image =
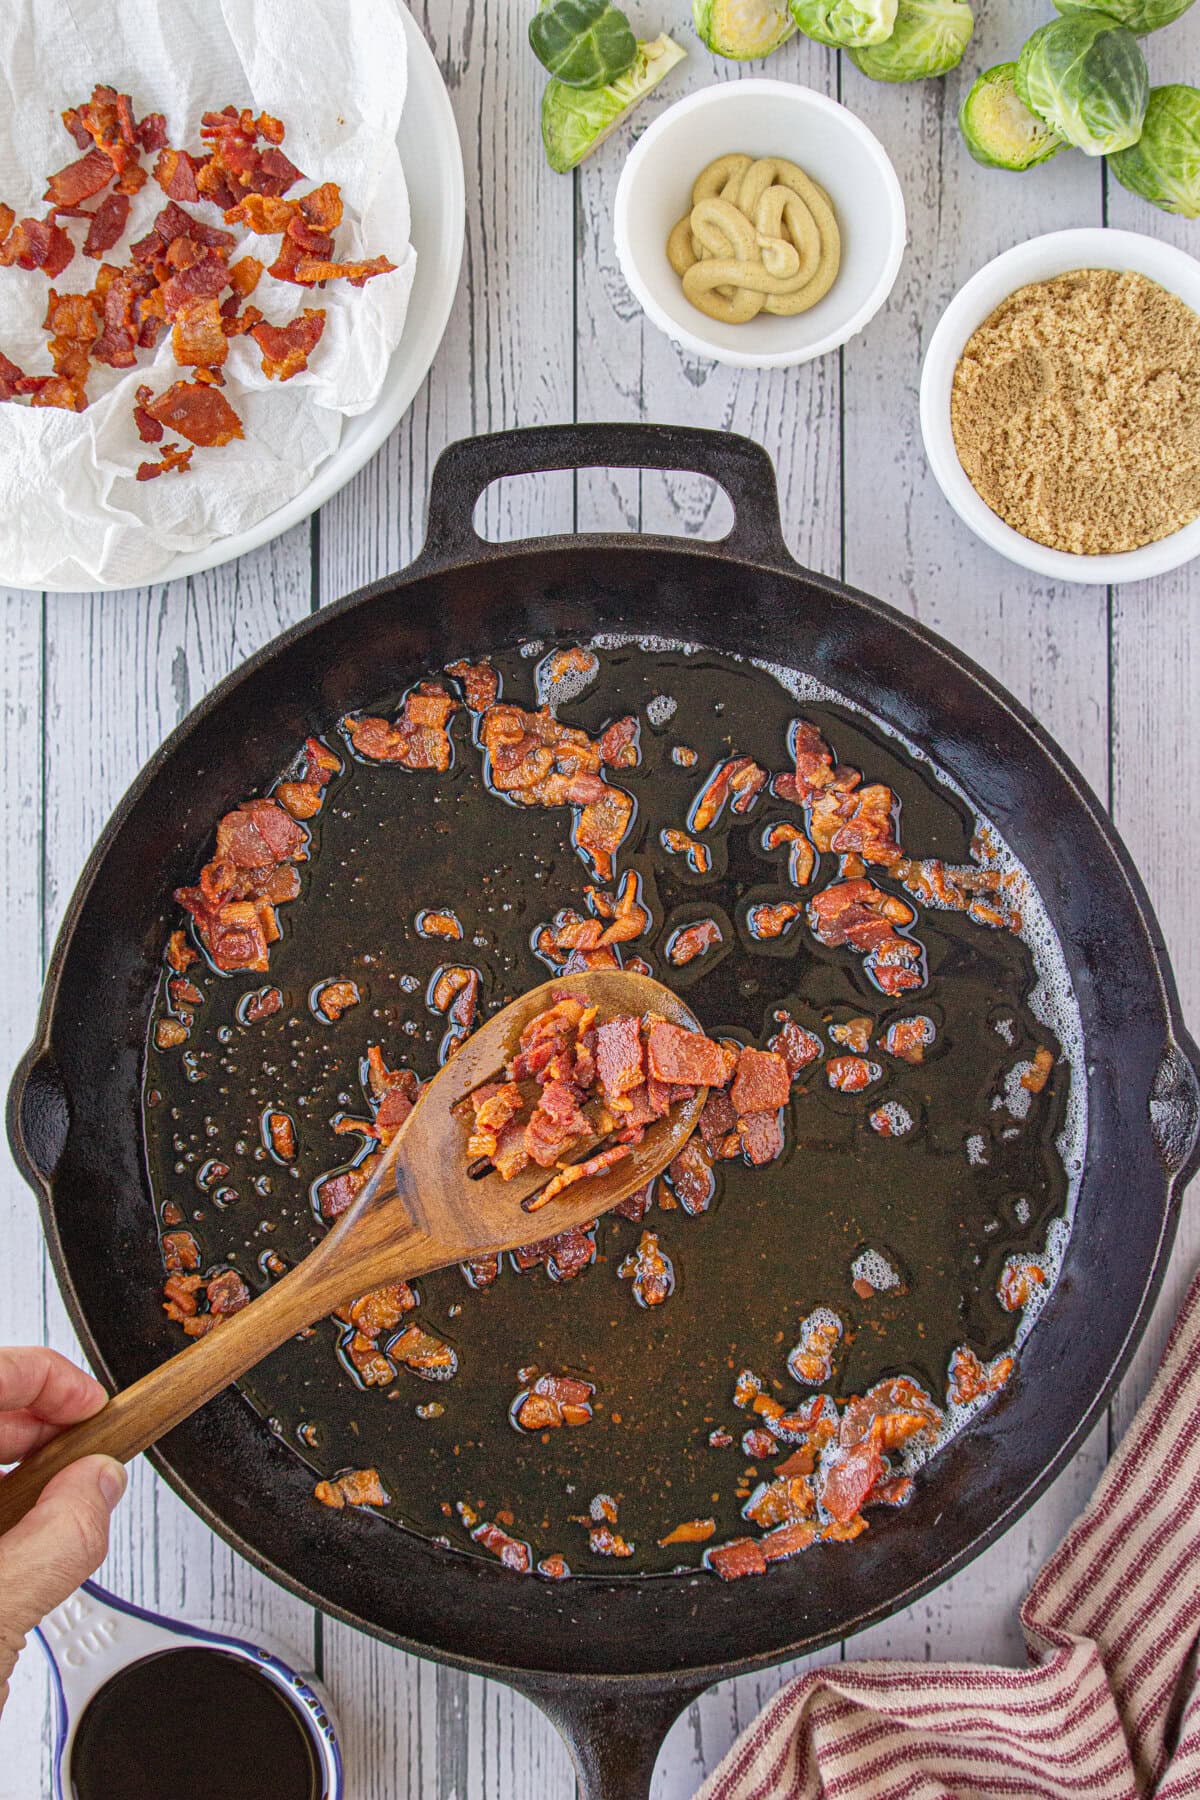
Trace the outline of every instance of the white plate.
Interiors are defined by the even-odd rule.
[[[1004,299],[1021,287],[1084,267],[1141,272],[1200,312],[1200,262],[1166,242],[1135,232],[1090,226],[1046,234],[1015,246],[981,268],[952,299],[930,339],[920,379],[920,418],[927,455],[936,480],[956,513],[985,543],[1015,563],[1054,579],[1100,586],[1143,579],[1173,570],[1200,554],[1200,519],[1157,541],[1131,551],[1102,555],[1069,554],[1026,538],[994,513],[975,489],[958,459],[949,418],[953,375],[969,337]]]
[[[337,449],[300,493],[241,533],[217,538],[204,548],[177,557],[154,578],[153,585],[191,576],[253,551],[309,516],[343,487],[377,451],[407,411],[430,368],[444,332],[459,279],[465,232],[465,185],[461,148],[449,96],[430,48],[401,0],[397,0],[408,44],[408,88],[397,139],[409,192],[412,240],[418,259],[403,332],[377,401],[369,411],[346,420]],[[96,583],[82,591],[117,591],[114,584]],[[79,591],[45,585],[46,591]]]

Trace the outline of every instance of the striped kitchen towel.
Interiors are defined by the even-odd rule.
[[[1200,1279],[1197,1274],[1177,1320],[1152,1389],[1085,1511],[1040,1574],[1021,1611],[1031,1666],[1018,1670],[960,1663],[926,1664],[886,1661],[834,1664],[788,1684],[737,1742],[701,1790],[698,1800],[1078,1800],[1169,1800],[1200,1793],[1200,1688],[1197,1684],[1197,1638],[1200,1631]]]

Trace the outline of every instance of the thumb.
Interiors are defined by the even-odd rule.
[[[15,1657],[26,1634],[98,1567],[107,1553],[110,1514],[124,1492],[127,1478],[123,1465],[108,1456],[89,1455],[61,1470],[46,1486],[33,1508],[0,1539],[0,1654],[7,1651]]]

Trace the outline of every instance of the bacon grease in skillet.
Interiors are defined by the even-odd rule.
[[[216,826],[215,854],[180,900],[192,920],[171,934],[147,1060],[145,1123],[174,1320],[198,1336],[293,1264],[351,1199],[426,1080],[483,1015],[555,971],[640,966],[686,992],[708,1035],[685,1044],[643,1024],[552,1014],[464,1127],[464,1152],[510,1171],[531,1155],[565,1186],[580,1101],[599,1090],[616,1117],[604,1154],[618,1153],[689,1082],[712,1087],[697,1134],[661,1179],[589,1228],[555,1234],[552,1191],[523,1251],[378,1290],[282,1351],[242,1385],[265,1419],[310,1462],[325,1499],[369,1505],[423,1535],[549,1578],[707,1567],[724,1580],[756,1574],[821,1542],[851,1540],[909,1497],[913,1470],[1013,1375],[1013,1352],[1051,1289],[1068,1221],[1083,1121],[1074,1064],[1078,1014],[1039,899],[1001,844],[939,772],[823,690],[717,653],[605,641],[454,663],[344,721],[320,720],[292,769]],[[396,852],[381,864],[370,847],[384,833]]]

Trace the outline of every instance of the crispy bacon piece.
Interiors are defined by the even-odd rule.
[[[644,1309],[662,1304],[674,1290],[674,1271],[670,1260],[660,1248],[657,1233],[643,1230],[636,1251],[627,1256],[618,1267],[618,1278],[631,1280],[636,1301]]]
[[[114,169],[109,157],[100,149],[92,148],[82,157],[50,177],[47,189],[43,197],[56,209],[78,207],[83,200],[96,196],[113,178]]]
[[[189,302],[177,313],[172,332],[172,348],[175,359],[180,365],[216,368],[225,362],[229,350],[217,299],[210,296]]]
[[[870,1035],[873,1021],[868,1017],[860,1016],[830,1025],[829,1034],[834,1043],[858,1055],[865,1055],[870,1046]]]
[[[650,914],[642,899],[641,877],[634,871],[629,869],[622,878],[619,889],[615,897],[589,886],[587,890],[588,896],[596,910],[606,922],[598,942],[601,947],[633,941],[649,928]]]
[[[672,1191],[685,1212],[693,1217],[708,1210],[716,1190],[716,1181],[702,1138],[694,1134],[684,1144],[667,1169],[667,1179]]]
[[[388,1350],[391,1357],[424,1380],[441,1382],[451,1379],[458,1371],[458,1355],[449,1344],[418,1326],[411,1324],[389,1343]]]
[[[486,1521],[479,1524],[471,1533],[472,1538],[500,1560],[503,1566],[517,1573],[528,1573],[532,1565],[532,1554],[528,1544],[511,1536],[497,1523]]]
[[[119,241],[126,228],[130,206],[129,197],[120,193],[113,193],[105,198],[95,210],[91,217],[82,252],[86,257],[98,260]]]
[[[766,1574],[767,1563],[763,1548],[756,1540],[744,1536],[704,1552],[704,1565],[726,1582],[754,1575]]]
[[[326,1176],[316,1184],[315,1192],[318,1206],[322,1219],[330,1223],[347,1211],[366,1184],[379,1160],[378,1154],[374,1153],[355,1166]]]
[[[641,759],[640,746],[640,725],[636,717],[626,716],[611,723],[602,734],[600,740],[600,753],[602,762],[609,767],[627,769],[638,767]]]
[[[737,1129],[739,1141],[748,1161],[753,1165],[760,1166],[775,1160],[782,1152],[784,1144],[783,1130],[776,1113],[769,1111],[758,1111],[739,1116]]]
[[[761,1051],[748,1046],[741,1049],[730,1097],[735,1110],[739,1114],[776,1110],[787,1103],[790,1090],[790,1078],[787,1064],[783,1056],[774,1051]]]
[[[373,258],[356,262],[335,262],[316,256],[301,256],[296,263],[291,279],[304,286],[313,286],[332,279],[346,278],[354,287],[360,287],[376,276],[394,271],[397,266],[383,254]]]
[[[538,1241],[513,1252],[513,1260],[519,1270],[525,1272],[539,1265],[543,1266],[549,1278],[557,1283],[574,1278],[595,1261],[596,1248],[592,1226],[573,1227],[552,1237]]]
[[[658,1080],[672,1084],[689,1084],[697,1086],[722,1087],[731,1079],[737,1061],[719,1044],[700,1034],[660,1020],[651,1024],[647,1038],[647,1065],[650,1074]]]
[[[284,232],[298,212],[297,201],[249,192],[223,214],[227,224],[245,223],[256,235],[271,235]]]
[[[487,755],[487,778],[496,791],[508,795],[516,804],[550,807],[569,804],[581,808],[574,830],[574,844],[591,863],[598,880],[607,881],[612,877],[616,853],[630,824],[634,808],[631,796],[606,784],[600,775],[601,761],[599,747],[582,731],[560,724],[545,707],[534,714],[508,703],[496,703],[481,716],[480,738]]]
[[[788,822],[779,822],[765,827],[762,839],[763,847],[768,850],[774,850],[786,844],[788,848],[788,864],[789,880],[797,887],[806,885],[811,879],[815,865],[815,852],[803,831],[797,826]]]
[[[641,1021],[631,1014],[614,1018],[599,1026],[596,1033],[596,1071],[607,1098],[611,1101],[618,1100],[640,1086],[645,1078],[645,1053],[641,1035]]]
[[[341,1509],[347,1506],[383,1506],[388,1504],[388,1497],[376,1468],[346,1470],[330,1481],[322,1480],[314,1487],[314,1496],[322,1504],[333,1509]]]
[[[485,661],[474,664],[461,660],[448,666],[445,672],[462,682],[466,706],[473,712],[482,713],[495,703],[499,690],[499,678],[497,672]]]
[[[743,1516],[765,1529],[812,1519],[816,1509],[815,1495],[810,1483],[804,1475],[781,1475],[768,1482],[761,1482],[742,1509]]]
[[[706,918],[692,924],[679,928],[671,934],[666,947],[667,958],[675,966],[680,967],[688,965],[724,941],[719,925],[712,918]]]
[[[924,984],[921,947],[914,940],[900,936],[896,926],[912,924],[914,911],[907,903],[885,893],[866,879],[855,879],[830,886],[815,896],[808,909],[811,928],[820,942],[830,947],[849,946],[865,957],[869,973],[884,993],[892,994]]]
[[[794,1379],[804,1385],[818,1387],[829,1381],[832,1374],[834,1354],[844,1332],[840,1319],[828,1309],[823,1308],[807,1316],[802,1324],[800,1339],[787,1358],[788,1368]]]
[[[569,1165],[561,1170],[534,1198],[523,1202],[523,1210],[531,1213],[553,1200],[563,1190],[578,1180],[594,1177],[632,1153],[632,1144],[622,1143],[610,1147],[588,1158],[582,1163]]]
[[[250,332],[262,353],[262,369],[269,379],[287,380],[306,369],[309,356],[322,336],[326,315],[324,309],[306,309],[286,326],[279,327],[264,321],[254,326]]]
[[[14,399],[21,390],[20,385],[23,380],[22,370],[9,358],[0,351],[0,402]]]
[[[659,1547],[666,1547],[678,1543],[694,1543],[705,1542],[715,1534],[716,1524],[713,1518],[688,1520],[675,1527],[662,1538],[658,1539]]]
[[[810,1064],[819,1059],[823,1052],[823,1047],[819,1038],[802,1027],[783,1009],[774,1014],[775,1021],[780,1027],[779,1032],[769,1040],[768,1048],[782,1057],[793,1080]]]
[[[1034,1262],[1011,1261],[1004,1266],[997,1288],[997,1295],[1003,1309],[1010,1312],[1020,1311],[1028,1305],[1036,1288],[1046,1283],[1046,1271]]]
[[[167,130],[165,117],[160,113],[147,113],[135,127],[135,137],[142,150],[149,152],[160,150],[167,145]]]
[[[395,762],[410,770],[433,770],[444,772],[451,766],[452,750],[447,724],[458,703],[435,684],[421,682],[405,696],[400,717],[394,725],[376,716],[344,720],[343,725],[355,750],[368,761]]]
[[[337,1023],[345,1012],[359,1003],[360,995],[356,983],[348,980],[331,980],[322,984],[314,998],[314,1006],[329,1022]]]
[[[882,1071],[878,1065],[861,1056],[846,1055],[830,1058],[826,1066],[826,1074],[829,1086],[837,1091],[851,1093],[860,1091],[881,1077]]]
[[[888,1054],[915,1065],[923,1063],[925,1049],[936,1040],[936,1028],[932,1020],[922,1014],[896,1020],[888,1028],[884,1036],[883,1045]]]
[[[17,266],[26,271],[40,269],[50,279],[56,278],[69,265],[74,255],[74,245],[68,233],[52,219],[21,218],[13,225],[0,245],[0,266]]]
[[[731,797],[731,810],[741,815],[750,810],[768,778],[767,772],[759,767],[752,758],[740,756],[721,763],[712,773],[694,804],[689,819],[690,830],[702,833],[713,824]]]
[[[179,381],[148,403],[145,410],[168,430],[177,432],[191,443],[206,447],[222,446],[243,435],[241,423],[234,409],[218,390],[199,383]]]
[[[169,937],[166,955],[168,963],[175,972],[183,975],[190,966],[198,960],[198,953],[189,946],[183,930],[174,930]]]
[[[295,1159],[297,1147],[294,1120],[285,1112],[272,1111],[267,1114],[265,1123],[268,1146],[273,1153],[281,1162],[290,1163]]]
[[[578,1427],[590,1421],[593,1415],[591,1401],[595,1391],[595,1384],[576,1377],[548,1374],[540,1377],[518,1395],[510,1410],[510,1419],[519,1429],[532,1432],[563,1427]]]
[[[873,1432],[864,1439],[848,1448],[836,1450],[824,1467],[819,1497],[822,1505],[838,1525],[847,1526],[854,1520],[873,1489],[885,1474],[885,1465]]]
[[[373,1340],[400,1324],[405,1314],[417,1305],[416,1295],[406,1282],[400,1281],[375,1288],[352,1302],[344,1316],[346,1322],[364,1337]]]
[[[908,1377],[900,1376],[876,1383],[865,1395],[853,1397],[847,1404],[840,1420],[838,1440],[843,1447],[856,1444],[871,1436],[880,1450],[887,1454],[901,1447],[912,1438],[926,1432],[936,1431],[942,1423],[942,1413],[923,1389]]]
[[[965,1405],[985,1394],[996,1391],[1005,1385],[1015,1366],[1015,1359],[1011,1356],[1000,1357],[990,1368],[985,1368],[977,1354],[967,1346],[958,1346],[951,1355],[947,1398],[950,1405]]]
[[[1054,1062],[1054,1055],[1048,1048],[1040,1047],[1035,1050],[1033,1065],[1020,1076],[1020,1084],[1026,1091],[1037,1094],[1043,1091],[1049,1078]]]
[[[164,1266],[169,1274],[194,1271],[200,1267],[200,1249],[193,1234],[185,1230],[165,1232],[160,1240]]]
[[[737,1134],[737,1113],[727,1092],[712,1087],[702,1110],[699,1122],[699,1132],[709,1155],[718,1161],[739,1155],[741,1146]]]
[[[154,178],[169,198],[177,202],[198,203],[202,197],[197,184],[198,161],[185,151],[179,151],[164,147],[157,158],[153,171]]]
[[[635,1223],[641,1223],[653,1204],[654,1199],[655,1183],[651,1181],[616,1205],[612,1210],[615,1215]]]
[[[747,911],[747,927],[754,938],[762,940],[776,939],[786,934],[793,924],[802,914],[803,909],[799,904],[788,901],[774,903],[761,902],[752,906]]]
[[[688,864],[693,873],[700,875],[708,874],[712,866],[712,855],[709,847],[684,831],[673,828],[664,828],[660,834],[660,840],[670,855],[686,855]]]
[[[315,782],[304,780],[283,782],[274,790],[274,796],[290,815],[297,820],[306,820],[314,816],[319,810],[323,799],[321,787]]]

